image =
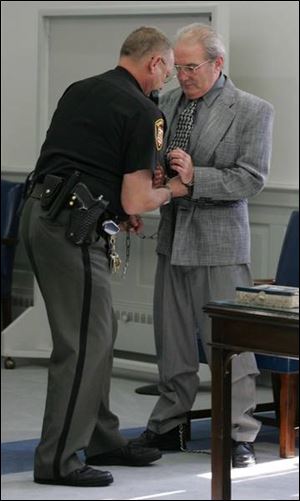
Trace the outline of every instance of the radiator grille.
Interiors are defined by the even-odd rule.
[[[146,313],[145,312],[131,311],[116,309],[115,311],[117,319],[126,323],[127,322],[131,322],[144,324],[151,325],[153,324],[153,318],[152,314]]]
[[[31,296],[19,295],[13,295],[12,298],[12,306],[26,308],[33,306],[33,299]]]
[[[115,309],[115,313],[118,320],[125,322],[123,323],[130,322],[151,325],[153,324],[153,315],[146,312],[133,311],[129,311],[124,309]],[[12,306],[24,308],[28,308],[33,306],[33,299],[31,296],[14,294],[12,297]]]

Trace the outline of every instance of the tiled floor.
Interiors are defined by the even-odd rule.
[[[25,500],[46,499],[168,499],[210,499],[210,456],[204,454],[170,453],[164,455],[161,460],[149,467],[143,468],[109,467],[114,477],[114,483],[105,488],[78,488],[51,486],[42,486],[32,482],[32,472],[11,473],[2,476],[2,499],[21,499]],[[39,437],[42,419],[46,388],[47,370],[45,362],[29,361],[19,361],[16,369],[9,371],[2,368],[2,442],[20,441]],[[232,470],[232,499],[269,499],[280,499],[293,500],[298,499],[298,457],[284,460],[278,458],[278,444],[259,442],[255,445],[259,463],[251,468]],[[112,379],[111,400],[112,410],[119,416],[121,429],[144,427],[150,412],[158,397],[139,395],[134,392],[135,387],[152,382],[148,380],[134,379],[127,373],[118,371]],[[210,406],[210,395],[208,384],[202,386],[195,403],[195,408],[204,408]],[[270,393],[270,389],[261,387],[258,391],[258,401],[266,401]]]

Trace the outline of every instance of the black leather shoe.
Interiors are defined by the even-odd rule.
[[[256,459],[254,450],[253,443],[247,442],[240,442],[232,440],[232,467],[241,468],[250,466],[256,464]]]
[[[131,443],[136,444],[147,447],[155,447],[161,450],[180,450],[186,448],[186,428],[184,424],[179,425],[168,432],[163,434],[159,434],[155,433],[148,429],[147,429],[138,437],[130,440]]]
[[[158,449],[142,447],[139,445],[129,443],[122,447],[115,450],[93,456],[86,458],[86,464],[101,466],[99,465],[112,465],[135,466],[144,466],[157,460],[161,458],[162,455]]]
[[[49,479],[39,478],[35,476],[34,479],[35,482],[41,484],[62,485],[80,487],[93,487],[106,486],[113,482],[113,478],[110,472],[106,471],[101,471],[93,469],[87,466],[83,466],[83,467],[74,471],[63,477],[59,477],[54,479]]]

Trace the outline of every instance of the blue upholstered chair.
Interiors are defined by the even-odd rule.
[[[11,323],[12,319],[11,298],[13,268],[16,248],[19,222],[19,210],[22,197],[24,184],[9,181],[1,179],[1,299],[2,321],[2,329]]]
[[[298,416],[297,410],[298,398],[299,361],[287,358],[270,356],[258,354],[256,356],[258,366],[260,370],[272,371],[273,388],[276,413],[276,420],[280,430],[280,457],[293,457],[295,454],[295,428],[297,424]],[[275,279],[272,283],[279,285],[295,287],[299,287],[299,211],[292,211],[282,246]],[[268,423],[266,418],[262,421]]]

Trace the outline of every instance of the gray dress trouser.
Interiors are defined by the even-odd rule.
[[[70,210],[63,210],[54,222],[45,219],[46,214],[41,208],[38,200],[29,197],[25,204],[21,221],[21,232],[31,263],[45,302],[52,335],[53,349],[50,360],[46,404],[41,439],[36,451],[34,469],[36,477],[47,479],[65,475],[82,466],[76,452],[82,449],[90,456],[123,446],[127,441],[120,435],[118,418],[109,410],[109,396],[113,345],[117,330],[117,326],[112,307],[110,276],[104,242],[102,238],[88,247],[80,247],[72,244],[64,237]]]
[[[161,434],[167,432],[179,424],[186,421],[185,413],[191,410],[199,387],[198,371],[199,367],[197,333],[200,337],[210,366],[211,351],[207,343],[211,342],[211,321],[208,315],[203,312],[202,308],[209,300],[230,299],[234,298],[236,285],[252,285],[251,276],[248,265],[220,266],[206,267],[171,266],[169,256],[158,255],[154,295],[154,329],[160,379],[159,387],[161,394],[149,418],[148,427],[151,431]],[[261,425],[258,421],[251,416],[251,412],[255,407],[255,376],[259,373],[253,353],[243,353],[232,360],[232,439],[239,441],[254,441]]]

